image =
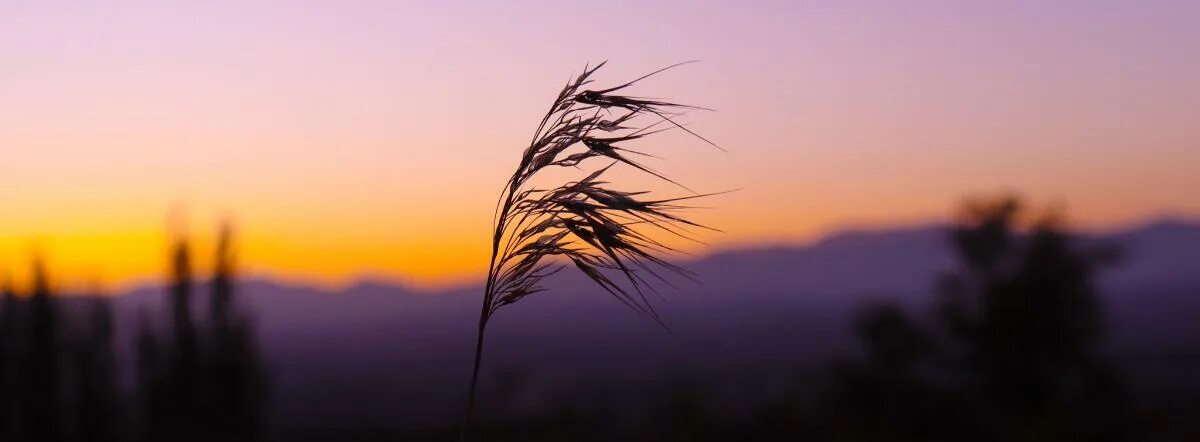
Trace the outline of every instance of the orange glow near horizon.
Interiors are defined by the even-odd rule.
[[[477,280],[485,268],[489,225],[496,194],[557,87],[587,61],[612,60],[598,78],[614,84],[681,60],[703,60],[645,81],[634,92],[717,109],[688,115],[689,126],[731,150],[727,155],[676,132],[637,146],[669,159],[648,164],[699,191],[742,190],[705,201],[695,219],[727,232],[701,236],[713,246],[687,246],[693,252],[752,245],[806,242],[846,226],[884,227],[948,219],[963,197],[1013,191],[1040,205],[1062,204],[1073,223],[1085,228],[1113,228],[1165,216],[1200,218],[1200,139],[1194,116],[1200,104],[1199,6],[1194,3],[1122,5],[1069,0],[1061,2],[1012,2],[1004,7],[940,2],[839,1],[592,5],[595,18],[627,17],[619,34],[580,33],[577,13],[549,4],[495,5],[489,2],[322,3],[285,7],[264,2],[209,2],[187,5],[148,2],[60,7],[36,4],[0,4],[0,186],[0,274],[25,281],[30,255],[40,252],[59,285],[82,288],[94,280],[115,291],[165,274],[168,214],[182,211],[203,269],[216,225],[224,218],[237,223],[242,273],[336,287],[370,276],[429,288]],[[679,190],[622,172],[628,187],[677,194]]]

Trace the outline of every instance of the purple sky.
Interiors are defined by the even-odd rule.
[[[652,149],[672,162],[652,164],[698,190],[745,189],[718,199],[699,218],[729,232],[709,239],[718,246],[804,240],[841,226],[913,223],[946,218],[963,196],[1008,190],[1022,192],[1039,205],[1065,204],[1074,222],[1091,228],[1124,224],[1166,214],[1200,217],[1200,127],[1196,123],[1200,100],[1200,2],[1066,1],[1044,2],[598,2],[583,8],[568,2],[215,2],[5,2],[0,5],[0,188],[0,266],[18,266],[34,242],[65,272],[88,273],[116,283],[161,272],[165,214],[182,209],[201,238],[218,218],[233,216],[242,227],[243,260],[255,271],[329,282],[371,273],[429,283],[476,274],[485,264],[487,226],[495,194],[558,85],[588,62],[612,60],[601,81],[618,82],[681,60],[703,60],[644,83],[638,92],[718,109],[689,116],[692,127],[730,149],[726,155],[681,136],[668,136]]]

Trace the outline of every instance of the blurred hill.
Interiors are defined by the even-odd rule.
[[[578,404],[651,394],[647,391],[693,381],[735,392],[739,397],[726,398],[734,414],[740,402],[749,406],[835,354],[855,351],[850,325],[855,307],[888,296],[921,313],[936,275],[955,265],[945,226],[928,226],[894,230],[841,232],[810,245],[722,251],[686,264],[703,282],[672,281],[679,289],[665,288],[656,306],[671,329],[671,335],[572,274],[565,272],[550,283],[553,289],[497,316],[490,332],[483,385],[493,408],[514,414],[565,402]],[[261,343],[272,376],[275,419],[292,428],[383,427],[402,419],[422,422],[457,419],[464,398],[480,289],[474,286],[428,293],[367,280],[337,293],[258,279],[242,283],[240,296],[257,315]],[[1163,220],[1134,229],[1089,237],[1089,241],[1116,243],[1124,249],[1123,264],[1100,278],[1114,355],[1143,390],[1200,391],[1200,381],[1193,376],[1200,365],[1200,224]],[[118,324],[134,324],[139,310],[162,315],[162,288],[146,287],[120,296],[114,304]],[[118,352],[130,352],[133,329],[117,330]]]

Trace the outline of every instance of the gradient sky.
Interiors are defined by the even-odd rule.
[[[494,200],[545,107],[567,76],[590,61],[611,60],[600,79],[615,83],[681,60],[703,60],[644,82],[636,92],[718,109],[689,116],[693,128],[731,150],[727,155],[677,134],[643,146],[672,159],[651,165],[700,190],[744,189],[713,200],[697,218],[728,231],[705,238],[718,247],[805,241],[840,227],[909,224],[947,218],[963,196],[1016,190],[1039,204],[1063,204],[1076,224],[1090,228],[1118,227],[1165,215],[1200,218],[1200,2],[1189,1],[817,2],[591,2],[586,8],[570,2],[252,2],[56,2],[5,0],[0,7],[0,266],[20,276],[31,250],[40,249],[65,285],[93,279],[117,286],[163,274],[168,218],[183,219],[204,250],[217,222],[231,217],[240,227],[242,261],[251,273],[333,285],[370,275],[430,286],[479,275],[486,262],[488,230]],[[635,178],[646,188],[672,190]]]

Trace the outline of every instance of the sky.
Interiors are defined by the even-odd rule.
[[[614,85],[678,61],[701,60],[639,83],[635,92],[716,109],[687,116],[690,127],[728,149],[727,154],[677,133],[636,145],[667,159],[649,164],[698,191],[741,190],[708,200],[694,218],[725,230],[691,251],[771,244],[803,243],[844,227],[877,228],[947,220],[964,197],[1015,191],[1039,206],[1062,206],[1079,228],[1117,228],[1165,216],[1200,219],[1200,81],[1200,3],[1189,1],[959,1],[599,2],[303,2],[55,2],[0,0],[0,271],[22,279],[31,255],[40,254],[64,285],[96,282],[112,288],[152,280],[165,273],[168,232],[185,232],[207,254],[216,225],[227,220],[238,227],[240,260],[246,273],[317,284],[343,284],[369,276],[431,287],[479,278],[486,265],[492,207],[538,120],[566,78],[589,63],[610,60],[598,79]],[[671,194],[679,191],[627,173],[627,185]]]

